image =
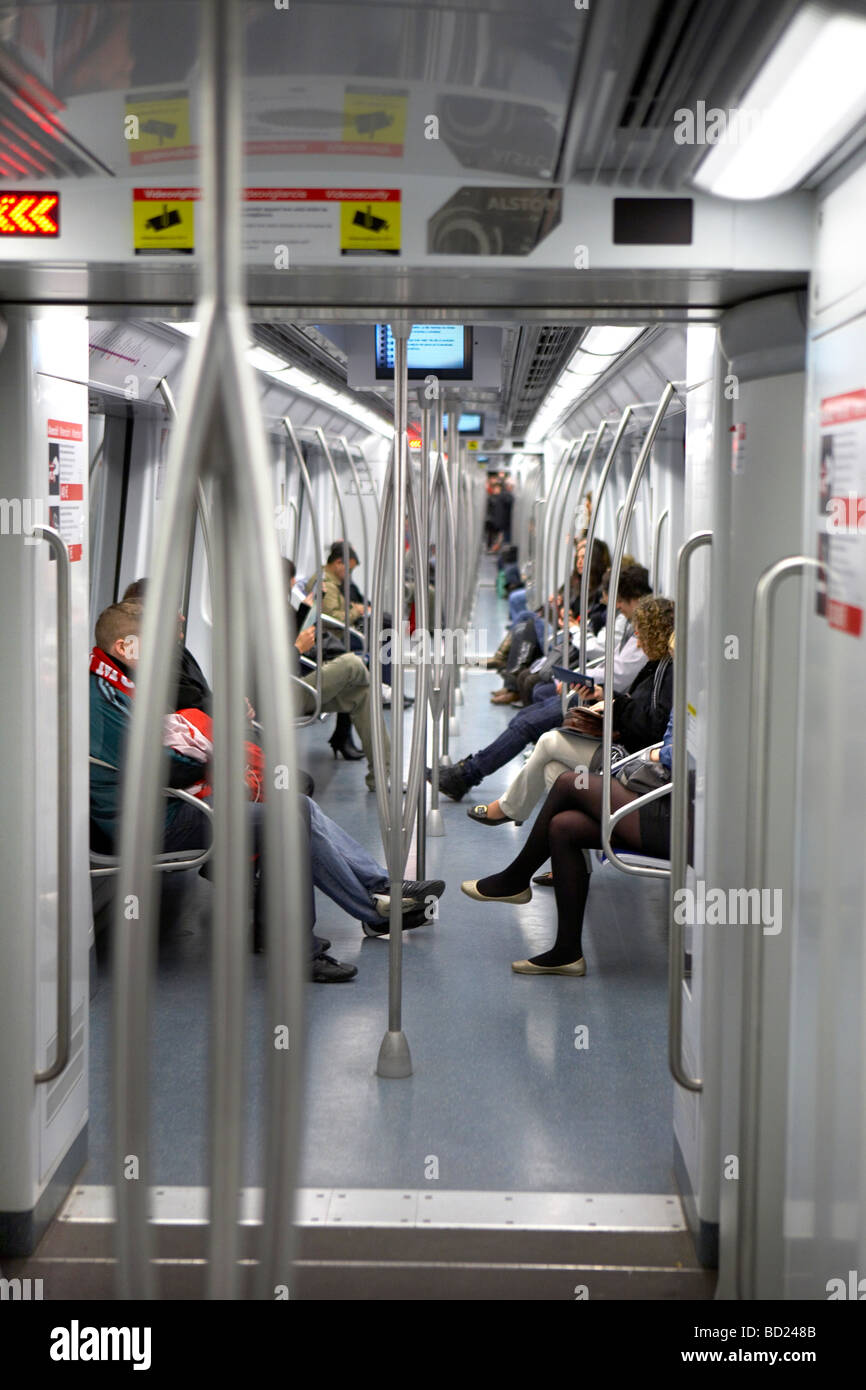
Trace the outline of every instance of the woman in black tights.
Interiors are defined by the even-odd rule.
[[[513,972],[525,974],[586,975],[586,965],[581,952],[581,934],[590,876],[581,850],[601,847],[603,778],[590,774],[587,787],[576,786],[574,772],[563,773],[553,785],[522,850],[502,872],[474,881],[463,882],[462,890],[476,900],[522,904],[532,900],[531,877],[549,857],[551,861],[558,919],[557,936],[553,948],[531,959],[512,963]],[[669,857],[669,796],[664,796],[619,821],[611,839],[614,846],[656,857]],[[615,778],[611,784],[612,812],[636,799],[638,794],[628,790]],[[654,759],[669,767],[673,720],[671,716],[661,750],[654,750]]]

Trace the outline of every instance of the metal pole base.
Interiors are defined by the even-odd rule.
[[[464,697],[461,686],[457,685],[454,692],[454,705],[462,705],[464,702]]]
[[[441,811],[431,809],[428,813],[426,821],[426,833],[428,837],[441,837],[445,835],[445,829]]]
[[[411,1076],[413,1071],[409,1047],[404,1032],[387,1031],[381,1044],[377,1062],[376,1075],[388,1079],[402,1079]]]
[[[450,767],[453,765],[452,760],[449,755],[446,753],[439,757],[439,767]]]

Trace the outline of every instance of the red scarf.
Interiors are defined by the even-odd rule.
[[[124,673],[114,660],[98,647],[94,646],[91,653],[90,662],[90,672],[107,681],[130,697],[135,696],[135,684]]]

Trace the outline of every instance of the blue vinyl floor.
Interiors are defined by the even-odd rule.
[[[307,986],[307,1086],[302,1185],[361,1188],[419,1187],[436,1159],[441,1188],[522,1191],[671,1193],[672,1087],[666,1064],[667,955],[664,889],[652,881],[627,878],[608,866],[594,871],[584,935],[588,974],[584,979],[516,977],[509,963],[547,948],[555,932],[553,890],[538,888],[526,907],[480,905],[460,894],[459,881],[492,872],[510,859],[529,828],[483,828],[466,819],[466,807],[501,794],[520,759],[458,804],[442,798],[446,836],[427,841],[427,875],[447,880],[438,923],[404,934],[404,1027],[415,1064],[412,1079],[388,1082],[374,1075],[378,1048],[387,1024],[388,942],[364,938],[358,924],[317,893],[318,932],[332,939],[332,955],[359,968],[351,984]],[[152,1113],[153,1181],[170,1186],[206,1183],[209,883],[176,876],[164,901],[155,1007]],[[301,761],[315,777],[317,798],[323,809],[382,859],[375,799],[365,788],[365,762],[334,761],[326,741],[334,722],[301,731]],[[90,1157],[82,1183],[110,1182],[109,1067],[111,980],[103,943],[92,1005]],[[264,1099],[262,1018],[266,957],[250,957],[245,1182],[260,1182]],[[515,711],[488,702],[499,677],[471,668],[464,677],[459,733],[451,736],[452,757],[474,751],[495,737]],[[493,652],[504,630],[507,606],[495,597],[493,560],[484,559],[473,623],[488,634],[480,649]],[[585,1028],[586,1047],[574,1046],[578,1028]],[[406,877],[414,877],[414,850]]]

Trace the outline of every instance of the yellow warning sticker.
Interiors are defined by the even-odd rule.
[[[376,154],[391,154],[395,151],[391,147],[398,147],[402,153],[405,134],[407,106],[407,92],[381,91],[360,87],[348,86],[345,91],[344,106],[343,141],[378,146],[388,146],[388,150],[378,149]]]
[[[467,441],[467,451],[478,451],[479,447],[479,440],[475,439],[471,439]]]
[[[133,190],[133,244],[135,254],[193,254],[195,242],[194,209],[198,194],[198,189],[143,188]]]
[[[191,145],[189,106],[189,97],[186,92],[152,93],[131,94],[126,97],[124,131],[132,165],[155,163],[189,158],[196,154]]]
[[[399,192],[389,194],[389,201],[342,201],[340,208],[340,249],[342,255],[378,253],[395,255],[399,254],[401,245],[401,205]]]

